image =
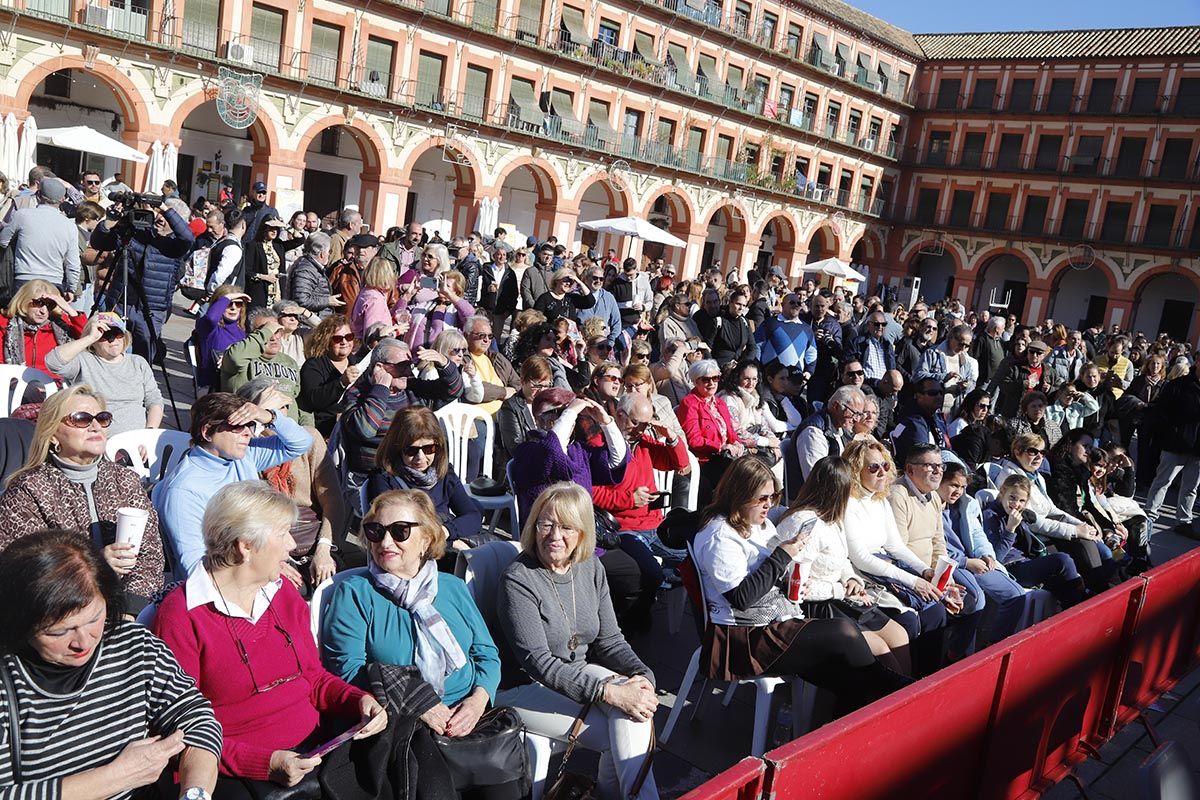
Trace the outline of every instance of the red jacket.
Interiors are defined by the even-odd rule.
[[[686,445],[682,440],[670,446],[648,436],[644,436],[631,447],[631,454],[620,483],[609,485],[593,485],[593,499],[597,506],[613,514],[618,521],[622,531],[644,531],[656,529],[662,521],[663,514],[661,509],[651,509],[647,506],[635,508],[633,504],[633,492],[640,487],[656,490],[653,470],[676,471],[686,468],[688,461]]]
[[[706,463],[727,444],[740,442],[732,419],[724,400],[719,397],[714,397],[714,406],[724,423],[725,434],[722,438],[720,427],[708,405],[693,391],[684,396],[676,409],[676,414],[687,439],[689,448],[696,456],[699,463]]]
[[[54,322],[52,321],[32,331],[27,326],[24,338],[25,366],[32,367],[59,378],[46,367],[45,356],[58,345],[52,329]],[[77,338],[81,335],[88,320],[86,313],[79,312],[73,316],[64,316],[60,319],[73,338]],[[0,342],[7,333],[11,318],[0,314]]]

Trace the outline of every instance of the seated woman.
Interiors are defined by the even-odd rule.
[[[1090,523],[1100,532],[1104,546],[1097,544],[1102,556],[1112,558],[1116,549],[1142,554],[1142,543],[1130,540],[1129,532],[1118,515],[1111,511],[1102,492],[1097,492],[1093,485],[1094,472],[1103,479],[1107,472],[1107,455],[1095,446],[1091,435],[1080,427],[1068,432],[1050,453],[1052,469],[1047,482],[1048,493],[1057,507]]]
[[[806,525],[812,525],[811,532],[798,558],[811,564],[807,580],[803,585],[802,608],[806,617],[814,619],[846,618],[856,623],[877,659],[895,671],[906,675],[911,673],[908,635],[904,628],[881,611],[866,590],[866,581],[857,575],[849,558],[845,534],[841,527],[853,486],[852,469],[844,459],[834,456],[818,461],[777,527],[779,539],[790,542]]]
[[[421,491],[429,497],[445,530],[445,536],[453,550],[467,549],[480,543],[487,535],[481,531],[483,507],[467,491],[449,461],[446,436],[438,420],[428,408],[413,406],[398,410],[381,445],[376,452],[376,469],[369,474],[367,493],[371,500],[398,489]]]
[[[164,410],[163,398],[148,362],[140,356],[126,351],[131,346],[132,336],[123,320],[114,314],[100,313],[88,322],[80,338],[59,345],[46,355],[46,364],[56,374],[68,381],[86,383],[104,396],[113,418],[108,434],[114,435],[128,431],[160,427]]]
[[[717,485],[713,502],[703,511],[702,526],[693,543],[693,553],[707,604],[707,623],[702,641],[701,664],[704,675],[720,680],[736,680],[768,675],[794,675],[835,692],[839,714],[856,709],[908,684],[908,680],[883,666],[876,658],[858,626],[848,618],[807,619],[800,604],[789,600],[781,590],[792,564],[808,545],[808,536],[782,537],[767,517],[779,493],[772,470],[758,458],[743,457],[735,460]]]
[[[957,416],[949,422],[948,429],[952,450],[962,461],[973,469],[991,459],[991,445],[996,421],[990,417],[991,398],[985,389],[975,389],[965,395]]]
[[[236,284],[221,284],[211,295],[208,309],[202,317],[197,320],[193,337],[197,351],[197,382],[200,387],[219,387],[219,369],[222,355],[229,346],[246,338],[246,315],[249,296],[241,291]]]
[[[346,390],[359,377],[359,368],[350,362],[355,338],[344,315],[333,314],[320,322],[309,334],[305,343],[305,360],[300,369],[300,391],[297,399],[300,409],[314,414],[316,428],[326,439],[330,434],[343,408],[342,399]]]
[[[718,397],[725,402],[739,439],[770,463],[776,463],[781,457],[779,436],[786,432],[786,423],[775,418],[758,391],[760,376],[759,366],[755,361],[738,364],[726,373],[721,382]]]
[[[948,424],[948,435],[952,438],[957,436],[969,426],[985,422],[990,412],[991,406],[990,395],[983,389],[975,389],[965,395],[956,415]]]
[[[313,427],[304,427],[313,440],[307,452],[295,459],[268,468],[261,473],[262,478],[278,491],[288,496],[296,503],[298,516],[290,531],[297,546],[290,555],[297,564],[309,564],[306,584],[310,587],[318,585],[338,571],[332,552],[344,548],[345,508],[336,470],[327,456],[326,442]],[[266,401],[268,392],[277,389],[274,379],[259,377],[239,387],[236,395],[256,405]],[[290,404],[280,408],[279,413],[288,414],[291,410]],[[272,429],[263,429],[264,437],[274,436]],[[340,540],[335,543],[335,532]]]
[[[1055,548],[1071,556],[1089,588],[1098,592],[1106,588],[1117,567],[1108,555],[1108,549],[1101,540],[1101,534],[1094,526],[1058,507],[1050,497],[1045,476],[1040,471],[1046,453],[1045,440],[1033,433],[1019,435],[1013,439],[1009,457],[999,461],[990,472],[991,480],[998,485],[1011,474],[1023,475],[1031,481],[1030,496],[1025,507],[1036,515],[1029,527],[1040,536],[1054,539]]]
[[[688,370],[688,376],[694,388],[679,403],[676,414],[685,433],[689,448],[700,464],[700,496],[709,497],[731,459],[739,457],[746,452],[725,402],[716,394],[721,374],[716,360],[704,359],[694,363]]]
[[[0,333],[3,337],[4,349],[3,355],[4,363],[31,367],[49,373],[45,358],[54,348],[80,336],[87,322],[86,314],[76,311],[61,295],[58,289],[47,281],[34,279],[18,288],[4,313],[0,315]]]
[[[369,552],[368,573],[347,578],[335,586],[322,625],[322,657],[327,667],[346,681],[367,688],[367,664],[417,665],[423,678],[438,695],[440,702],[422,717],[435,733],[453,737],[469,735],[495,696],[500,678],[500,656],[481,614],[463,581],[451,574],[439,573],[436,563],[446,552],[445,528],[427,494],[418,490],[395,490],[376,496],[362,523],[362,534]],[[486,800],[519,797],[519,786],[506,785],[481,792]]]
[[[517,447],[525,441],[527,434],[537,428],[532,409],[534,398],[540,391],[554,387],[552,369],[549,362],[541,356],[530,356],[520,366],[520,391],[503,402],[497,414],[499,449],[497,465],[501,467],[497,474],[502,474],[504,465],[508,463]]]
[[[432,349],[444,356],[459,369],[462,378],[464,390],[460,401],[474,404],[482,401],[484,392],[483,382],[473,360],[467,356],[468,350],[466,339],[460,330],[453,328],[444,328],[433,343]],[[419,377],[426,379],[438,378],[436,365],[426,362],[421,369]]]
[[[657,800],[658,790],[648,760],[657,701],[653,675],[624,639],[615,617],[606,572],[594,558],[595,534],[591,495],[581,487],[568,482],[547,486],[526,516],[521,535],[522,553],[502,576],[496,609],[505,641],[502,677],[497,703],[514,706],[522,716],[529,731],[563,741],[584,706],[589,706],[579,741],[582,746],[602,753],[597,775],[599,796],[608,800],[636,795],[641,800]]]
[[[12,797],[112,798],[123,800],[145,796],[137,791],[154,785],[176,757],[180,798],[208,800],[215,786],[223,733],[210,706],[168,648],[144,627],[124,618],[123,586],[88,541],[74,532],[49,530],[28,534],[0,553],[0,664],[16,697],[0,693],[0,714],[9,740],[8,719],[18,708],[21,775],[17,783],[9,743],[0,748],[0,794]]]
[[[211,703],[223,733],[217,798],[260,798],[281,786],[295,786],[311,774],[312,783],[323,760],[300,755],[362,720],[368,725],[354,737],[361,741],[387,727],[387,713],[370,693],[349,685],[323,668],[310,631],[309,608],[291,583],[280,578],[281,565],[295,545],[289,531],[297,515],[293,501],[260,481],[244,481],[223,487],[212,499],[204,515],[203,534],[207,553],[202,567],[162,601],[152,629],[168,646]],[[351,755],[370,749],[351,744]],[[335,761],[337,752],[325,757]]]
[[[47,528],[68,530],[98,546],[106,563],[117,573],[125,593],[125,608],[132,614],[138,613],[163,586],[163,556],[158,517],[135,473],[104,458],[111,416],[105,409],[104,399],[85,384],[76,384],[51,395],[43,404],[25,466],[12,475],[0,503],[0,550],[36,530]],[[117,511],[123,508],[139,509],[147,514],[141,545],[115,543]]]
[[[1097,400],[1090,394],[1078,390],[1070,383],[1062,385],[1056,394],[1054,403],[1050,403],[1047,395],[1039,391],[1029,392],[1021,398],[1018,416],[1007,421],[1010,437],[1032,432],[1042,437],[1050,448],[1054,448],[1067,430],[1078,427],[1087,416],[1096,412],[1098,408]]]
[[[670,401],[663,395],[659,393],[650,368],[641,364],[631,364],[623,370],[623,381],[626,392],[644,395],[650,399],[654,409],[654,420],[671,430],[673,438],[686,442],[686,436]],[[692,474],[690,465],[676,472],[672,488],[670,508],[686,506]]]

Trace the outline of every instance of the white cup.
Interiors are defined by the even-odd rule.
[[[951,581],[954,570],[957,565],[954,561],[943,555],[938,557],[937,563],[935,567],[934,584],[939,592],[944,592]]]
[[[144,509],[129,507],[122,507],[117,510],[116,523],[116,532],[115,541],[119,544],[134,544],[135,550],[139,550],[149,518],[149,511]]]

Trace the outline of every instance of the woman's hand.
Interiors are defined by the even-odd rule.
[[[431,362],[439,366],[445,366],[448,362],[448,358],[436,350],[422,347],[417,350],[417,362]]]
[[[646,679],[628,678],[621,682],[611,682],[604,685],[603,700],[610,705],[625,713],[629,718],[639,722],[645,722],[652,719],[658,703],[654,690]]]
[[[354,365],[350,365],[343,371],[341,381],[346,386],[350,386],[357,380],[360,375],[360,371],[358,367]]]
[[[1094,527],[1086,523],[1080,523],[1074,528],[1077,538],[1088,540],[1099,541],[1101,537]]]
[[[270,780],[278,784],[290,787],[297,785],[304,777],[321,763],[321,758],[304,759],[298,753],[288,750],[277,750],[272,753],[269,764],[269,774]]]
[[[464,359],[462,367],[462,373],[472,378],[474,378],[477,374],[477,369],[474,362],[471,358],[468,357]]]
[[[137,547],[131,543],[113,543],[103,548],[103,558],[118,575],[123,577],[132,571],[136,564]]]
[[[745,446],[739,442],[731,442],[724,447],[732,458],[738,458],[745,454]]]
[[[328,306],[331,308],[337,308],[345,306],[345,302],[341,298],[340,294],[335,293],[330,295],[327,301]]]
[[[486,709],[488,698],[487,692],[481,689],[477,689],[452,709],[452,714],[445,728],[445,735],[453,737],[460,737],[470,734]]]
[[[438,704],[422,714],[420,718],[434,733],[441,734],[445,734],[447,724],[452,717],[452,713],[450,709],[442,703]]]
[[[1015,533],[1019,528],[1023,522],[1023,515],[1019,512],[1010,512],[1006,521],[1006,529],[1010,532]]]
[[[157,736],[130,742],[109,765],[111,769],[124,788],[132,789],[150,785],[157,781],[170,760],[185,748],[183,730],[179,730],[167,737]]]
[[[80,338],[81,340],[86,342],[89,346],[101,340],[102,336],[112,327],[108,321],[97,316],[89,320]]]
[[[933,584],[923,578],[918,578],[912,588],[915,593],[922,599],[928,601],[934,601],[940,599],[941,595],[933,585]]]
[[[285,562],[281,564],[280,577],[284,578],[291,582],[297,589],[302,591],[304,587],[304,581],[303,577],[297,569],[291,563]]]
[[[36,299],[45,300],[53,302],[62,313],[68,316],[74,316],[77,312],[70,305],[64,297],[56,293],[43,293]]]
[[[336,571],[336,565],[331,555],[331,546],[322,542],[318,542],[310,566],[310,573],[314,586],[333,576]]]
[[[857,578],[852,578],[847,580],[844,586],[847,599],[855,599],[865,605],[871,605],[872,601],[870,597],[867,593],[864,585]]]
[[[386,709],[381,705],[373,695],[367,693],[360,698],[359,705],[361,716],[361,721],[367,722],[366,726],[355,735],[353,739],[363,739],[378,734],[386,728],[388,721]]]

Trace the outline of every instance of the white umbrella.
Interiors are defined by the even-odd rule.
[[[178,149],[174,143],[170,143],[164,148],[163,159],[163,179],[178,180],[177,174],[178,170]]]
[[[853,269],[848,263],[834,257],[824,259],[804,265],[803,272],[819,272],[825,275],[852,281],[865,281],[865,276]]]
[[[87,126],[74,126],[70,127],[47,129],[36,133],[37,142],[53,145],[64,149],[75,150],[137,163],[145,163],[151,160],[148,156],[126,145]],[[26,136],[27,134],[31,118],[26,123]]]
[[[29,172],[35,166],[36,156],[36,148],[38,133],[36,119],[32,115],[26,118],[22,128],[20,143],[17,153],[13,179],[18,184],[26,180]]]
[[[602,233],[608,233],[642,239],[646,241],[660,243],[667,246],[683,248],[687,246],[685,242],[672,234],[651,224],[646,220],[635,217],[622,217],[579,223],[578,227]]]
[[[163,180],[163,147],[161,141],[156,139],[151,146],[151,152],[149,158],[149,165],[147,170],[144,191],[148,193],[156,193],[161,185]]]
[[[0,169],[9,179],[13,187],[21,182],[15,174],[17,166],[17,158],[19,145],[17,132],[18,124],[14,114],[10,112],[4,117],[2,129],[0,133]]]

